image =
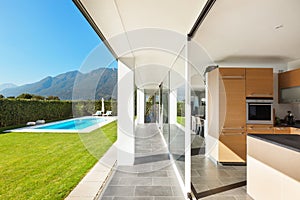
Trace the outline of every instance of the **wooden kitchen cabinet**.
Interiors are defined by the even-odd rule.
[[[254,134],[273,134],[274,132],[274,130],[273,125],[257,124],[248,124],[247,127],[247,133]]]
[[[249,97],[269,97],[269,98],[273,97],[273,69],[271,68],[247,68],[246,71],[246,96]]]
[[[295,128],[291,127],[290,129],[291,129],[290,133],[293,134],[300,134],[300,129],[299,128]]]
[[[300,69],[295,69],[297,70],[293,70],[281,73],[278,74],[278,101],[281,103],[299,103],[300,101],[300,92],[299,94],[300,88]]]
[[[220,72],[222,82],[220,87],[224,87],[224,93],[221,92],[220,98],[221,104],[219,105],[223,106],[225,115],[224,118],[224,122],[223,129],[244,129],[246,124],[246,108],[245,85],[245,69],[236,69],[232,70],[231,68],[223,68],[219,70]]]
[[[241,68],[219,68],[220,76],[220,108],[224,115],[221,115],[220,121],[223,125],[220,132],[219,143],[219,162],[229,163],[234,162],[246,162],[246,107],[245,84],[245,69]]]
[[[299,128],[289,127],[274,127],[271,125],[260,125],[256,124],[254,125],[247,125],[247,133],[254,134],[300,134],[300,130]]]
[[[293,70],[281,73],[278,74],[279,89],[286,88],[288,88],[300,86],[300,69],[295,69],[297,70]]]
[[[291,128],[289,127],[274,127],[274,134],[290,134],[291,132]]]
[[[236,163],[234,162],[242,163],[246,161],[246,133],[245,131],[241,131],[231,130],[233,131],[228,130],[227,132],[223,132],[220,134],[219,141],[219,162],[224,163]]]
[[[209,92],[208,99],[208,136],[213,140],[218,138],[218,146],[211,146],[212,150],[210,156],[217,161],[223,163],[241,163],[246,162],[246,137],[247,133],[264,133],[273,134],[274,132],[273,125],[246,125],[246,97],[257,97],[261,98],[268,97],[273,97],[273,69],[269,68],[253,68],[249,69],[243,68],[219,68],[208,73],[207,83]]]

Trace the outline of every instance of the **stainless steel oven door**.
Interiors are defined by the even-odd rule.
[[[247,124],[273,124],[273,103],[267,102],[258,102],[256,99],[256,102],[247,102],[246,114],[247,114],[246,118],[247,120]]]

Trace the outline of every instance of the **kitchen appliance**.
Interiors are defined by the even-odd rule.
[[[247,99],[246,102],[246,107],[247,105],[246,112],[246,123],[249,124],[273,124],[273,99]]]
[[[285,116],[285,120],[284,120],[287,124],[288,125],[295,125],[295,123],[296,121],[294,116],[292,112],[291,111],[287,111],[288,114]]]

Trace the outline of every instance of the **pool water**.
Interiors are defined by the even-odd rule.
[[[61,130],[61,129],[66,130],[81,130],[89,127],[100,123],[106,120],[102,118],[78,118],[80,119],[75,119],[64,121],[63,121],[49,125],[45,125],[38,127],[33,128],[36,129],[42,129]]]

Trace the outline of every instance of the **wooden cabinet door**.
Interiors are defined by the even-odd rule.
[[[279,73],[278,78],[279,85],[279,89],[283,88],[287,88],[300,86],[300,69],[295,69],[297,70],[293,70],[282,73]]]
[[[224,130],[220,135],[219,142],[219,162],[224,162],[228,163],[235,162],[246,162],[246,136],[245,131],[229,130],[228,128],[225,132]]]
[[[250,69],[246,69],[246,96],[249,97],[273,97],[273,69],[271,68],[248,68]]]
[[[220,81],[220,110],[224,112],[222,116],[220,112],[220,121],[221,131],[219,139],[219,162],[246,162],[246,107],[245,84],[245,69],[239,68],[221,68],[220,71],[221,78]]]
[[[222,129],[244,129],[246,125],[246,108],[245,85],[245,69],[235,69],[236,74],[231,75],[227,72],[231,70],[231,69],[224,68],[219,70],[223,76],[220,82],[220,87],[223,88],[220,93],[220,108],[222,107],[224,115],[220,117],[220,122]],[[226,74],[226,76],[223,75]]]

